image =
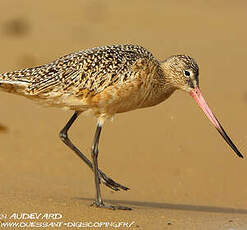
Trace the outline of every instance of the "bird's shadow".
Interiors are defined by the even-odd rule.
[[[214,213],[243,214],[247,214],[247,209],[240,209],[228,207],[221,207],[215,206],[199,205],[179,204],[166,203],[154,202],[137,201],[117,200],[104,200],[108,203],[115,204],[122,204],[130,206],[136,206],[150,208],[169,209],[173,210],[192,211],[207,212]],[[76,197],[72,199],[79,200],[93,201],[93,199],[87,198]]]

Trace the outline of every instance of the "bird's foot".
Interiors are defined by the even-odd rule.
[[[99,208],[104,208],[112,210],[132,210],[131,208],[123,206],[107,205],[103,202],[101,201],[102,202],[96,201],[95,201],[89,206],[93,207],[92,206]]]
[[[100,170],[98,171],[100,179],[103,183],[104,184],[108,187],[115,191],[120,191],[121,189],[126,191],[130,189],[129,188],[122,185],[116,182],[107,176]]]

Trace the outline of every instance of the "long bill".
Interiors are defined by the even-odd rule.
[[[224,139],[238,156],[242,158],[243,158],[243,156],[239,151],[232,141],[223,128],[220,123],[214,115],[209,107],[206,102],[202,95],[200,90],[199,87],[195,87],[197,88],[191,90],[190,93],[190,94],[206,115],[218,131]]]

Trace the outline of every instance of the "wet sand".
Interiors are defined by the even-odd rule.
[[[247,106],[246,73],[245,69],[247,57],[246,39],[247,2],[241,0],[230,3],[223,1],[148,1],[81,1],[77,0],[71,1],[24,1],[12,0],[0,2],[0,44],[1,72],[44,64],[66,54],[79,50],[102,45],[122,43],[136,43],[148,48],[158,59],[164,59],[173,54],[185,53],[194,57],[200,65],[200,85],[205,97],[214,112],[239,148],[246,157],[242,159],[236,157],[202,113],[190,96],[182,92],[177,92],[165,102],[154,107],[117,115],[113,122],[107,122],[103,130],[100,146],[99,161],[100,168],[118,182],[131,188],[128,192],[113,192],[102,186],[103,196],[107,202],[132,207],[133,211],[117,211],[105,210],[89,207],[95,195],[92,172],[58,139],[58,133],[73,112],[42,107],[22,97],[1,92],[0,141],[1,145],[0,164],[1,171],[0,176],[0,218],[2,222],[9,222],[10,215],[14,213],[61,213],[62,219],[48,221],[79,222],[115,222],[124,222],[133,223],[129,229],[148,229],[247,230],[247,165],[246,160],[247,147],[246,120]],[[70,130],[71,139],[90,157],[90,148],[95,129],[95,118],[82,115]],[[1,214],[6,214],[7,218],[1,218]],[[65,225],[56,229],[67,229]],[[31,220],[16,220],[27,222]]]

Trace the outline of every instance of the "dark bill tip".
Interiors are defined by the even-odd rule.
[[[235,145],[230,138],[226,133],[222,126],[220,124],[220,129],[216,128],[217,130],[224,139],[229,145],[237,155],[238,156],[241,158],[245,158],[243,156]]]

